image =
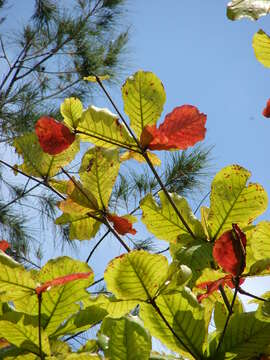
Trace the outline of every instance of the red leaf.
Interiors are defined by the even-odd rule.
[[[206,115],[200,112],[195,106],[189,105],[182,105],[184,106],[177,107],[170,113],[166,115],[165,120],[157,129],[156,125],[148,126],[145,127],[142,132],[140,142],[143,148],[147,148],[151,150],[161,150],[178,149],[183,150],[190,146],[192,146],[199,141],[204,139],[206,130],[205,126],[206,120]]]
[[[132,227],[132,223],[127,219],[123,217],[120,217],[116,215],[109,214],[107,217],[108,220],[113,223],[113,226],[116,231],[121,235],[124,235],[128,233],[135,235],[137,231]]]
[[[245,268],[246,263],[245,260],[246,236],[245,235],[238,226],[237,224],[233,224],[233,229],[226,232],[222,234],[220,238],[216,240],[214,245],[213,252],[213,256],[216,261],[221,268],[226,272],[232,274],[233,276],[237,276],[241,275]]]
[[[93,272],[88,272],[86,273],[76,273],[68,275],[63,276],[46,282],[42,285],[38,286],[35,290],[38,295],[46,291],[50,288],[54,286],[64,285],[65,284],[72,281],[82,279],[88,278],[92,273]]]
[[[43,151],[51,155],[55,155],[60,153],[67,149],[75,140],[75,134],[71,133],[67,126],[61,123],[50,117],[45,116],[40,118],[37,122],[35,126],[35,131],[38,137],[39,142],[41,147]]]
[[[268,118],[270,118],[270,98],[267,102],[266,107],[264,109],[262,113],[263,115],[264,116]]]
[[[214,281],[210,281],[201,283],[195,286],[201,289],[206,289],[206,293],[200,294],[197,297],[198,302],[200,302],[205,298],[209,297],[212,293],[218,290],[220,285],[223,287],[226,285],[230,287],[230,288],[234,288],[235,286],[233,280],[233,276],[231,275],[226,275],[225,277],[218,279]],[[244,279],[240,279],[239,284],[240,286],[244,281]]]
[[[10,249],[10,244],[5,240],[0,240],[0,251],[1,249],[4,253],[9,247]]]

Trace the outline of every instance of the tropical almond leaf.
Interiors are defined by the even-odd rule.
[[[118,116],[112,113],[108,109],[102,108],[98,108],[94,106],[90,106],[87,110],[84,111],[80,120],[76,131],[81,140],[89,142],[101,147],[107,148],[114,149],[121,147],[126,148],[137,148],[137,146],[133,139],[129,134],[125,125],[119,122]]]
[[[30,175],[47,179],[47,180],[57,174],[60,168],[68,164],[72,161],[79,150],[79,141],[75,140],[69,148],[61,153],[55,156],[45,153],[40,146],[39,142],[35,133],[27,133],[15,139],[14,145],[18,154],[23,156],[24,162],[22,165],[18,165],[20,169]]]
[[[208,223],[211,234],[211,238],[215,239],[227,230],[230,230],[233,223],[237,223],[240,228],[244,228],[265,211],[267,207],[268,199],[267,194],[261,185],[254,183],[250,183],[246,185],[247,181],[251,175],[251,173],[239,165],[231,165],[224,168],[216,174],[211,186],[210,204],[211,203],[208,219]]]
[[[108,290],[112,292],[118,299],[129,300],[148,300],[154,297],[161,286],[165,281],[167,277],[168,265],[167,259],[163,255],[152,254],[142,250],[138,250],[120,256],[112,260],[109,264],[104,274],[104,278],[106,282]]]
[[[163,191],[159,191],[160,205],[157,204],[153,196],[149,194],[141,201],[140,206],[143,212],[142,221],[150,232],[154,234],[157,238],[171,242],[176,242],[177,238],[183,245],[186,241],[190,242],[191,238],[190,234],[177,215],[172,207]],[[200,222],[194,216],[186,200],[182,197],[176,194],[170,194],[171,197],[181,214],[197,238],[205,238],[204,232]]]
[[[91,82],[97,82],[97,76],[86,76],[88,77],[83,77],[83,80]],[[111,77],[108,75],[100,75],[102,76],[98,76],[98,79],[102,81],[105,80],[109,79]]]
[[[84,154],[79,171],[79,174],[85,189],[91,191],[91,192],[97,200],[99,208],[102,209],[106,208],[108,205],[112,190],[119,172],[120,164],[119,158],[119,154],[118,150],[109,150],[97,147],[93,147]]]
[[[227,273],[237,276],[241,275],[245,268],[246,263],[245,259],[246,255],[246,236],[236,224],[232,224],[232,230],[229,230],[222,234],[215,242],[213,249],[213,256],[215,260],[222,269]]]
[[[133,159],[141,163],[146,161],[145,159],[140,153],[132,151],[128,151],[119,157],[121,162],[124,161],[128,160]],[[147,151],[147,155],[151,162],[154,166],[159,166],[161,165],[161,161],[159,157],[155,154],[153,152]]]
[[[4,253],[9,247],[10,249],[10,244],[5,240],[0,240],[0,251],[1,249]]]
[[[253,43],[252,43],[255,55],[258,61],[266,67],[270,67],[270,38],[263,30],[259,30],[254,36],[253,39]]]
[[[79,311],[80,307],[79,302],[90,295],[86,290],[93,281],[93,273],[91,268],[84,262],[65,257],[61,257],[50,261],[39,271],[38,282],[46,287],[52,283],[56,285],[60,282],[62,286],[55,286],[49,291],[42,292],[42,314],[44,318],[43,327],[47,334],[53,334],[62,323],[68,318]],[[79,281],[72,281],[79,276],[77,274],[83,274]]]
[[[114,214],[108,214],[107,217],[108,220],[113,223],[114,230],[115,229],[120,235],[124,235],[128,233],[134,235],[138,232],[132,227],[132,222],[130,222],[128,218],[126,218],[123,216],[118,216]]]
[[[268,118],[270,118],[270,99],[268,99],[266,106],[263,111],[262,113],[263,115],[264,116]]]
[[[252,20],[256,20],[260,18],[262,16],[267,15],[270,11],[270,1],[268,0],[234,0],[230,2],[229,2],[227,6],[227,17],[231,20],[238,20],[246,17],[251,19]]]
[[[251,247],[253,256],[254,256],[255,260],[263,260],[267,258],[270,259],[270,222],[268,221],[262,221],[256,225],[252,231],[251,236],[249,239],[250,247]]]
[[[65,99],[63,103],[61,104],[60,111],[64,119],[64,121],[63,121],[68,127],[72,129],[76,129],[83,112],[83,106],[81,102],[78,98],[72,97]]]
[[[63,225],[68,224],[69,226],[69,239],[72,240],[76,239],[77,240],[89,240],[95,236],[98,231],[100,227],[101,223],[93,218],[88,216],[87,214],[73,213],[64,213],[55,220],[55,224],[59,225]],[[73,201],[72,206],[75,205]]]
[[[177,150],[175,149],[185,150],[187,147],[191,146],[204,139],[206,130],[205,126],[206,120],[206,115],[200,112],[195,106],[189,105],[184,105],[175,108],[171,113],[167,114],[163,123],[157,128],[155,124],[151,126],[145,126],[141,134],[140,140],[142,148],[148,148],[151,150]]]
[[[62,152],[68,148],[73,143],[75,139],[75,135],[70,131],[68,127],[52,118],[47,116],[43,116],[36,122],[35,127],[35,131],[37,135],[40,145],[43,151],[51,155],[56,155]]]
[[[206,335],[204,315],[204,309],[197,301],[194,295],[185,287],[181,292],[171,295],[161,295],[155,300],[158,307],[165,318],[177,336],[173,335],[171,331],[157,312],[150,304],[143,303],[139,306],[141,307],[140,314],[146,328],[150,331],[151,335],[157,338],[170,349],[186,357],[199,359],[202,358],[203,349],[203,345]],[[190,357],[192,353],[194,357]]]
[[[105,355],[111,360],[148,360],[150,355],[151,345],[151,339],[150,335],[147,330],[143,326],[143,322],[136,316],[132,316],[131,315],[117,319],[106,317],[103,322],[100,330],[102,334],[109,337],[108,348],[105,352]]]
[[[124,110],[130,119],[130,124],[137,137],[139,138],[145,126],[155,124],[161,115],[166,98],[166,94],[163,85],[158,77],[151,72],[146,72],[141,70],[128,78],[122,88],[122,95],[124,103]]]

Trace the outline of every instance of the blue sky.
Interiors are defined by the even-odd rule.
[[[207,133],[205,144],[214,146],[212,154],[212,169],[213,173],[230,164],[236,163],[253,172],[251,181],[261,183],[270,194],[270,176],[268,155],[270,148],[270,120],[263,117],[261,113],[270,95],[270,69],[264,68],[255,58],[252,47],[252,36],[261,28],[270,33],[269,17],[263,18],[256,22],[245,20],[233,22],[226,18],[226,0],[172,0],[168,1],[160,0],[129,0],[125,21],[130,27],[130,42],[128,46],[127,65],[126,73],[130,74],[139,69],[153,71],[163,82],[167,94],[164,115],[175,107],[184,104],[195,105],[207,115]],[[114,245],[114,239],[107,239],[93,258],[93,266],[101,275],[105,265],[112,256],[118,255],[121,251],[118,245]],[[12,27],[22,24],[22,17],[27,16],[32,0],[17,2],[12,11],[14,16]],[[83,250],[76,255],[84,260],[86,250],[93,244],[82,244]],[[120,90],[114,89],[113,96],[121,106]],[[98,105],[109,106],[105,100],[98,99]],[[269,209],[260,219],[270,219]],[[47,246],[47,255],[56,251],[51,247]],[[262,292],[257,281],[252,283],[251,288],[257,287]],[[71,250],[65,250],[70,254]]]

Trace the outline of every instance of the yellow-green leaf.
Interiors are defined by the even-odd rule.
[[[157,238],[171,242],[176,242],[177,239],[183,244],[192,240],[188,230],[183,224],[172,207],[163,191],[160,191],[159,194],[161,206],[157,204],[153,196],[149,194],[141,201],[140,206],[143,212],[142,221],[150,232],[154,234]],[[196,238],[205,238],[204,232],[201,223],[194,216],[186,200],[182,197],[176,194],[170,194],[171,197],[185,221],[189,226]]]
[[[112,292],[118,299],[135,300],[147,300],[153,298],[157,293],[160,287],[165,281],[167,277],[168,265],[167,258],[161,255],[151,254],[142,250],[138,250],[120,256],[112,260],[109,264],[104,274],[104,278],[106,282],[108,290]]]
[[[102,209],[107,207],[114,184],[118,175],[119,167],[120,169],[119,152],[116,150],[106,150],[102,148],[94,147],[86,152],[83,157],[79,171],[79,174],[83,184],[83,187],[91,192],[97,200],[99,208]]]
[[[100,227],[101,223],[90,217],[86,214],[84,215],[71,213],[73,214],[64,213],[59,217],[55,220],[55,224],[60,225],[69,224],[69,236],[70,240],[89,240],[95,236]]]
[[[86,76],[88,77],[83,77],[83,80],[91,82],[97,82],[97,80],[96,76]],[[101,80],[101,81],[109,79],[111,77],[108,75],[100,75],[102,76],[98,76],[99,80]]]
[[[120,147],[129,148],[136,148],[137,146],[133,139],[129,134],[124,124],[121,124],[118,119],[118,116],[110,112],[108,109],[98,108],[94,106],[90,106],[87,110],[84,111],[80,120],[78,124],[77,132],[79,137],[83,140],[94,144],[101,147],[113,149]]]
[[[224,168],[218,173],[216,175],[212,183],[210,201],[211,201],[210,212],[208,218],[208,224],[211,231],[211,238],[215,239],[220,236],[223,232],[232,228],[232,223],[237,223],[241,229],[249,224],[266,210],[268,201],[267,194],[261,185],[254,183],[249,183],[247,186],[247,181],[251,175],[249,171],[238,165],[232,165]]]
[[[72,97],[65,99],[60,108],[61,113],[64,119],[64,123],[69,127],[73,129],[76,129],[83,112],[83,106],[80,100],[76,98]]]
[[[253,40],[253,47],[255,55],[258,61],[264,65],[266,67],[270,67],[270,37],[262,30],[260,30],[254,35]],[[270,9],[270,4],[269,7]]]
[[[132,151],[128,151],[121,155],[120,160],[123,161],[133,159],[141,163],[146,161],[144,157],[139,153]],[[156,154],[149,151],[147,151],[147,154],[150,160],[154,166],[159,166],[161,165],[161,161],[159,157]]]
[[[15,139],[14,143],[17,153],[22,156],[24,160],[23,164],[19,165],[19,169],[25,172],[29,175],[37,177],[45,178],[47,179],[56,175],[60,168],[65,166],[72,161],[79,150],[79,141],[75,140],[68,149],[57,155],[53,156],[46,153],[42,150],[39,144],[38,139],[35,133],[28,133],[24,135]]]
[[[203,348],[203,344],[206,336],[204,314],[204,309],[197,301],[193,294],[187,289],[182,289],[182,291],[176,294],[170,295],[161,295],[156,299],[156,303],[161,312],[175,332],[177,336],[173,335],[171,331],[160,316],[158,314],[154,307],[145,303],[141,304],[140,316],[142,317],[145,327],[150,331],[151,335],[157,338],[170,349],[190,358],[192,358],[189,352],[193,354],[196,359],[202,358]]]
[[[104,320],[101,327],[101,333],[109,337],[108,348],[104,354],[111,360],[148,360],[149,358],[151,347],[151,338],[147,330],[143,326],[142,321],[136,316],[127,316],[119,319],[115,319],[107,317]]]
[[[166,94],[162,83],[158,77],[154,73],[142,71],[141,70],[128,78],[122,88],[122,95],[124,103],[124,110],[130,119],[130,125],[139,139],[143,129],[147,125],[151,125],[155,124],[161,115],[166,98]]]
[[[250,240],[250,245],[255,259],[258,260],[262,260],[266,258],[270,258],[270,222],[268,221],[262,221],[255,226],[252,232]]]

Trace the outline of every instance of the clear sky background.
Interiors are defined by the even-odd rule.
[[[270,147],[270,120],[263,117],[261,113],[270,95],[270,69],[264,68],[255,58],[252,46],[252,36],[261,28],[270,33],[269,16],[255,22],[244,20],[233,22],[226,18],[226,0],[168,0],[138,0],[129,2],[124,25],[130,25],[130,41],[128,47],[126,74],[131,74],[139,69],[153,71],[163,82],[167,94],[164,115],[175,107],[184,104],[191,104],[196,106],[207,115],[207,132],[205,144],[214,146],[212,153],[212,172],[214,173],[227,165],[235,163],[244,167],[252,172],[251,181],[261,183],[270,195],[269,151]],[[105,264],[114,256],[118,255],[122,251],[113,238],[108,238],[96,253],[91,264],[97,272],[97,276],[102,275]],[[16,29],[28,15],[33,0],[16,1],[12,11],[12,22],[6,23]],[[77,252],[66,249],[66,253],[82,259],[86,259],[87,253],[94,243],[85,242]],[[268,280],[262,282],[254,281],[246,288],[254,292],[263,293],[262,283],[266,289]],[[49,245],[44,247],[46,255],[50,257],[60,253],[60,249],[56,249]],[[122,108],[122,103],[119,89],[113,89],[113,96]],[[108,106],[107,101],[99,98],[96,105]],[[270,219],[269,209],[260,219]],[[44,241],[51,239],[51,235],[43,233]]]

